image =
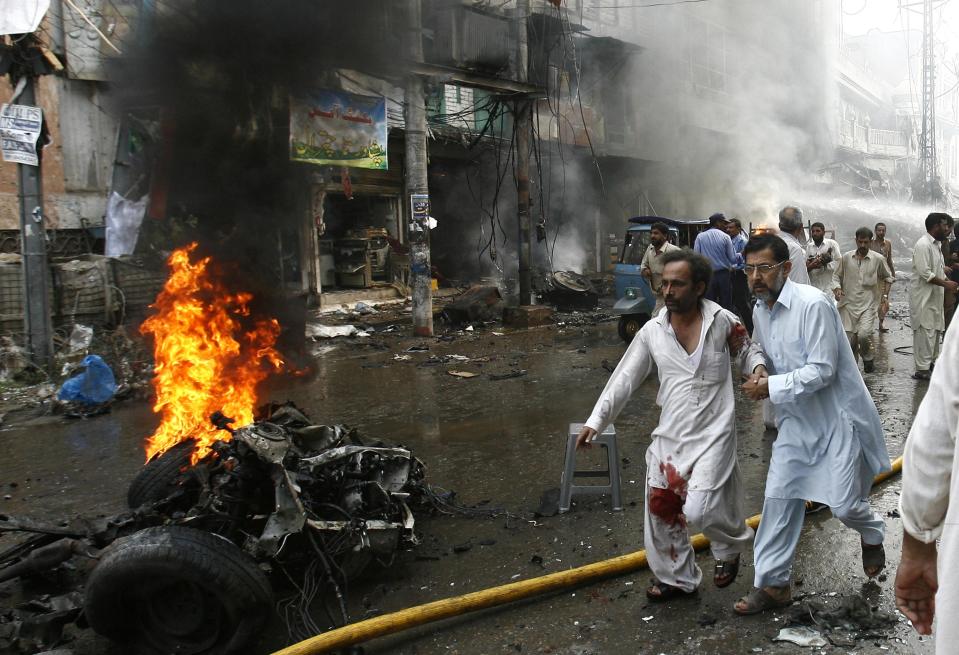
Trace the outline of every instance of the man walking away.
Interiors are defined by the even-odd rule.
[[[870,249],[878,253],[884,257],[893,276],[895,276],[895,269],[892,256],[892,247],[891,242],[886,237],[887,227],[884,223],[880,222],[875,225],[875,235],[870,244]],[[880,300],[878,311],[879,325],[879,331],[883,333],[889,331],[883,325],[885,317],[888,313],[889,305],[888,297],[889,289],[887,288],[884,292],[883,296]]]
[[[941,655],[955,653],[959,638],[959,540],[959,398],[959,366],[942,366],[935,369],[927,392],[919,408],[905,445],[900,512],[903,524],[902,554],[895,582],[896,604],[920,634],[930,635],[935,614],[939,614],[936,630],[936,654]],[[944,358],[951,362],[959,361],[959,327],[953,325],[946,334],[943,346]]]
[[[834,291],[842,324],[855,358],[862,356],[864,373],[872,373],[874,369],[873,335],[875,331],[880,297],[887,297],[889,287],[894,280],[884,257],[869,248],[873,233],[868,227],[861,227],[855,233],[857,249],[841,256],[831,284]]]
[[[731,239],[726,231],[728,221],[722,213],[716,213],[709,217],[710,228],[697,236],[694,245],[695,252],[703,255],[711,262],[712,270],[712,280],[706,294],[706,298],[718,303],[725,309],[733,310],[731,279],[731,270],[742,261],[742,256],[735,252]]]
[[[754,316],[754,342],[765,349],[768,373],[758,369],[743,386],[743,390],[753,401],[768,398],[774,403],[778,435],[772,447],[767,477],[762,518],[754,544],[755,588],[734,605],[738,614],[753,614],[788,604],[791,599],[790,583],[792,563],[803,523],[807,500],[827,504],[836,518],[860,533],[863,569],[868,577],[877,577],[885,565],[883,521],[866,500],[875,474],[891,468],[879,415],[858,370],[835,305],[824,294],[810,286],[793,283],[788,277],[792,265],[786,243],[777,236],[767,235],[751,239],[745,250],[746,272],[757,301]]]
[[[940,337],[944,327],[944,292],[948,290],[954,293],[959,289],[959,284],[945,277],[944,264],[940,246],[936,242],[942,239],[948,214],[933,212],[928,215],[925,221],[927,233],[918,240],[914,249],[909,299],[910,321],[913,331],[913,348],[915,371],[912,377],[917,380],[929,380],[931,368],[938,354]]]
[[[614,420],[656,365],[660,383],[657,401],[662,410],[647,453],[644,542],[649,565],[657,580],[645,592],[653,602],[693,594],[703,578],[689,540],[689,532],[702,531],[710,540],[716,563],[713,580],[717,587],[729,586],[737,577],[740,554],[753,534],[745,522],[742,483],[736,456],[735,406],[730,365],[730,343],[739,346],[736,337],[744,330],[735,315],[704,297],[711,275],[711,264],[704,257],[686,250],[664,254],[663,289],[666,309],[647,322],[638,332],[615,369],[577,440],[577,447],[585,447]],[[762,370],[763,357],[755,345],[741,348],[740,361],[744,371]]]
[[[787,245],[789,252],[789,257],[792,264],[789,279],[796,283],[810,285],[811,281],[805,264],[806,260],[806,254],[804,246],[805,238],[803,227],[803,215],[800,208],[793,206],[786,206],[779,212],[779,235]]]
[[[648,280],[655,297],[656,303],[652,315],[656,315],[664,305],[663,295],[661,289],[663,265],[663,254],[681,249],[669,242],[669,228],[665,223],[657,222],[650,227],[650,243],[645,252],[641,264],[641,275]]]
[[[746,276],[743,271],[744,262],[739,261],[731,273],[731,280],[733,304],[735,310],[751,335],[753,329],[752,320],[752,309]],[[730,219],[727,228],[727,232],[732,240],[735,252],[741,256],[748,239],[743,231],[741,221],[735,217]]]
[[[825,227],[823,223],[817,222],[811,225],[810,230],[811,241],[806,243],[806,260],[805,264],[812,285],[830,296],[832,295],[833,281],[833,274],[838,267],[841,254],[838,243],[825,237]]]

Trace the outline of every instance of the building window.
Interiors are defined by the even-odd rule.
[[[727,32],[723,27],[691,16],[686,16],[686,41],[685,56],[688,69],[688,79],[696,86],[722,92],[726,91]]]

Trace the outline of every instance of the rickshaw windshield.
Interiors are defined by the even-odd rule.
[[[642,231],[629,231],[626,235],[626,243],[624,247],[622,259],[620,263],[635,265],[640,265],[646,250],[650,243],[650,233],[647,229]]]

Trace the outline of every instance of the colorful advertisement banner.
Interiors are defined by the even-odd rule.
[[[320,90],[313,92],[300,94],[291,98],[290,107],[290,140],[292,160],[316,164],[384,170],[388,169],[387,154],[387,123],[385,98],[356,95],[338,91]]]

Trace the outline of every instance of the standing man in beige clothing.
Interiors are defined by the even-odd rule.
[[[909,301],[910,307],[910,323],[913,330],[913,351],[915,363],[915,373],[911,376],[917,380],[929,380],[932,366],[938,354],[940,337],[944,329],[944,291],[957,292],[959,284],[945,277],[944,263],[940,246],[937,242],[944,237],[948,215],[934,211],[928,215],[925,221],[927,233],[918,240],[914,249]]]
[[[889,269],[893,276],[895,276],[895,270],[892,257],[892,250],[891,241],[885,238],[887,230],[885,223],[880,222],[875,225],[875,236],[870,242],[870,249],[878,253],[885,258]],[[888,312],[889,306],[888,296],[890,288],[886,287],[881,295],[878,308],[879,332],[886,332],[889,330],[883,326],[884,318]]]
[[[668,252],[681,250],[678,246],[669,243],[669,228],[665,223],[657,222],[650,227],[650,243],[645,252],[641,264],[641,274],[649,283],[656,299],[656,303],[652,315],[656,315],[664,305],[664,299],[662,291],[663,255]]]
[[[833,274],[832,287],[837,301],[840,317],[855,358],[862,357],[864,373],[874,372],[873,335],[875,331],[881,291],[884,295],[894,279],[884,257],[870,249],[873,233],[868,227],[862,227],[855,231],[857,250],[843,253]]]

